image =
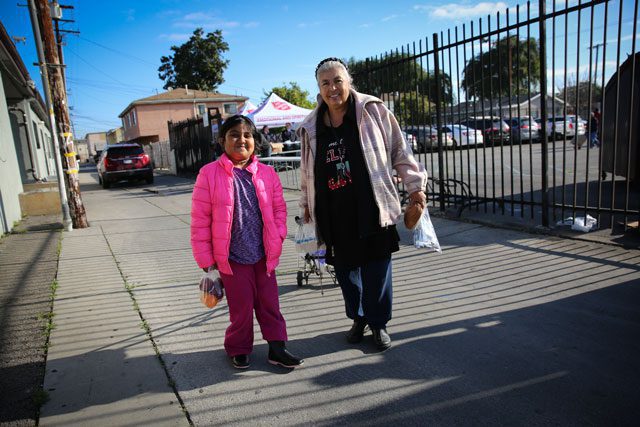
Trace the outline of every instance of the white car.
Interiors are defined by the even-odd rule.
[[[405,140],[408,147],[411,148],[412,152],[416,153],[418,150],[417,140],[415,136],[406,132],[403,132],[403,136]]]
[[[455,146],[459,147],[464,146],[471,146],[480,145],[484,144],[484,138],[481,130],[473,129],[463,125],[457,124],[444,125],[443,130],[452,135],[452,137]]]
[[[428,152],[437,149],[438,145],[438,133],[435,127],[421,125],[419,126],[409,126],[404,129],[404,133],[413,136],[415,143],[414,151],[417,153]],[[445,129],[442,142],[444,148],[453,146],[453,140],[450,133],[446,133]]]
[[[560,116],[553,117],[549,117],[547,123],[547,136],[552,139],[570,139],[576,136],[576,132],[579,135],[584,135],[586,131],[585,121],[579,117],[576,122],[576,115],[568,115],[565,117]]]

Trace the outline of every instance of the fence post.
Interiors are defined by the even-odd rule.
[[[541,132],[541,148],[542,152],[541,159],[542,190],[541,188],[542,202],[542,224],[545,228],[549,226],[549,210],[548,177],[548,149],[547,126],[547,79],[546,75],[547,71],[546,62],[546,0],[539,0],[539,5],[540,59],[540,92]]]
[[[436,93],[435,95],[436,121],[438,140],[438,170],[439,187],[440,209],[441,211],[445,211],[444,175],[443,141],[442,123],[441,90],[441,79],[439,67],[438,37],[437,33],[433,33],[433,40],[434,62],[434,68]]]

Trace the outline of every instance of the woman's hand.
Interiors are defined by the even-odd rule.
[[[422,206],[423,209],[426,206],[427,198],[425,194],[422,190],[419,190],[409,195],[410,204],[418,204]]]

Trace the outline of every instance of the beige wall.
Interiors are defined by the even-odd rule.
[[[85,135],[85,140],[87,141],[89,154],[92,155],[96,154],[96,150],[102,150],[107,143],[106,132],[101,132],[97,133],[89,133]]]
[[[124,137],[124,131],[122,127],[118,127],[107,132],[106,137],[106,141],[108,145],[116,144],[125,140]]]

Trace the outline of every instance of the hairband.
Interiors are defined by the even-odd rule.
[[[348,68],[344,61],[339,58],[335,57],[328,57],[319,62],[315,70],[316,75],[320,67],[324,64],[328,62],[339,62],[342,66],[343,64],[344,68],[348,70]]]

